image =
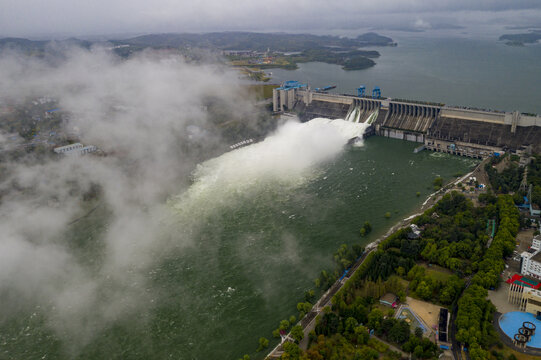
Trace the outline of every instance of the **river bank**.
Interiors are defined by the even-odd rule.
[[[321,296],[313,306],[312,310],[303,318],[298,321],[296,325],[303,325],[304,339],[300,342],[300,346],[303,350],[307,350],[309,343],[308,337],[310,332],[314,330],[317,316],[322,313],[325,307],[330,306],[332,297],[341,289],[367,258],[369,254],[377,249],[379,243],[397,231],[410,225],[412,220],[437,203],[444,195],[453,190],[456,185],[471,176],[483,166],[484,162],[481,162],[472,170],[465,175],[457,177],[456,179],[449,182],[439,190],[430,194],[422,204],[415,210],[413,214],[401,220],[394,225],[383,235],[366,245],[364,253],[350,269],[346,276],[342,277],[338,280],[326,291]],[[269,352],[266,358],[272,359],[281,357],[283,342],[292,340],[290,332],[282,337],[282,341]]]
[[[417,210],[418,211],[409,216],[401,220],[394,225],[382,236],[377,239],[366,246],[366,249],[375,249],[379,243],[392,234],[400,229],[404,228],[410,225],[412,220],[416,217],[420,215],[425,211],[435,205],[444,195],[453,190],[456,185],[471,176],[485,163],[481,162],[475,169],[463,176],[457,177],[456,181],[451,181],[439,190],[429,195],[423,203]]]
[[[407,217],[430,194],[434,176],[449,178],[457,172],[466,172],[471,165],[468,160],[450,156],[436,157],[427,152],[413,154],[415,144],[379,137],[365,139],[362,147],[347,147],[335,157],[296,176],[290,171],[281,171],[279,179],[261,165],[261,155],[250,150],[254,145],[232,151],[203,165],[208,175],[190,186],[191,201],[179,203],[180,212],[171,220],[187,226],[163,226],[160,230],[178,246],[165,254],[158,254],[155,262],[142,277],[148,287],[152,303],[142,305],[138,314],[129,314],[89,339],[85,351],[71,359],[100,359],[119,355],[117,344],[122,344],[122,356],[135,358],[172,357],[179,359],[208,358],[236,359],[243,354],[249,354],[252,359],[261,359],[265,354],[256,352],[259,336],[270,338],[280,319],[288,319],[296,310],[297,302],[302,301],[306,291],[314,287],[314,279],[324,269],[334,269],[333,254],[342,245],[365,244],[377,238],[397,220]],[[67,358],[62,351],[65,338],[58,335],[48,326],[48,307],[40,306],[16,314],[13,322],[0,323],[0,334],[6,341],[2,348],[9,358],[26,358],[31,354],[62,359]],[[99,243],[110,222],[106,207],[102,206],[70,226],[69,241],[91,270],[104,258],[100,248],[85,246]],[[360,238],[359,230],[365,221],[370,221],[374,230],[367,236]],[[307,145],[312,137],[299,143],[298,137],[292,137],[284,144]],[[319,150],[328,139],[324,137],[310,145]],[[298,151],[291,159],[296,160],[308,151]],[[186,235],[195,240],[190,243],[181,242]],[[383,215],[387,212],[393,213],[390,220]],[[224,172],[231,177],[213,176]],[[271,338],[271,347],[278,342]],[[186,228],[194,233],[185,235]]]

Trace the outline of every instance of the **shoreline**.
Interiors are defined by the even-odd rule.
[[[455,185],[472,175],[483,162],[480,162],[474,169],[465,175],[457,178],[457,179],[447,184],[439,190],[436,191],[429,195],[421,205],[414,210],[414,213],[407,217],[400,220],[396,223],[390,228],[381,236],[376,239],[365,246],[365,251],[371,251],[376,248],[379,243],[400,229],[405,227],[409,225],[414,218],[418,216],[423,214],[423,212],[430,208],[437,202],[440,195],[443,196],[449,192],[453,187]]]
[[[331,293],[335,294],[343,287],[364,261],[371,252],[377,250],[379,243],[400,229],[409,225],[414,218],[420,215],[429,208],[433,206],[439,199],[440,195],[443,196],[453,189],[455,185],[472,175],[485,163],[482,160],[478,165],[465,175],[461,176],[445,185],[441,189],[430,194],[422,204],[414,210],[412,215],[402,219],[392,226],[382,235],[375,240],[366,245],[363,253],[359,259],[349,268],[348,276],[337,280],[317,300],[314,304],[311,311],[295,324],[301,326],[307,321],[309,322],[303,327],[304,337],[300,344],[307,348],[307,341],[309,333],[315,325],[316,318],[322,311],[332,300]],[[281,340],[264,358],[268,359],[278,358],[282,355],[281,348],[286,341],[291,340],[291,331],[282,337]]]

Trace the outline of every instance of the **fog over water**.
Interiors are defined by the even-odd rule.
[[[249,101],[241,98],[236,74],[220,67],[188,64],[182,58],[145,52],[128,60],[122,61],[103,49],[86,50],[75,48],[67,51],[64,58],[38,60],[9,52],[3,53],[0,59],[0,97],[20,101],[32,96],[47,96],[58,100],[62,110],[70,113],[70,120],[65,126],[66,132],[80,131],[82,142],[96,145],[111,155],[104,157],[62,157],[42,163],[22,161],[5,164],[1,186],[0,225],[3,235],[0,241],[0,293],[4,299],[2,320],[9,319],[11,313],[35,305],[47,308],[46,323],[65,341],[64,345],[78,351],[105,327],[129,314],[151,308],[150,287],[144,272],[160,258],[155,256],[172,247],[188,246],[193,239],[183,236],[172,239],[160,229],[170,218],[170,210],[164,202],[167,197],[183,188],[196,160],[192,153],[184,150],[194,135],[187,128],[203,129],[209,121],[205,106],[209,98],[217,99],[235,109],[236,117],[254,111]],[[87,247],[96,248],[95,259],[89,264],[71,239],[64,236],[70,222],[87,210],[80,200],[93,184],[101,187],[101,207],[108,210],[106,230]],[[209,133],[197,140],[209,149],[220,140],[217,136]]]
[[[0,241],[0,292],[4,309],[0,324],[8,329],[30,313],[43,319],[43,328],[53,331],[55,341],[60,341],[62,352],[76,356],[112,325],[125,321],[145,324],[167,289],[157,288],[152,275],[168,256],[175,253],[182,257],[183,250],[203,241],[201,233],[207,227],[208,217],[220,207],[238,207],[245,198],[260,191],[260,184],[280,184],[293,190],[313,177],[316,166],[337,156],[348,140],[363,133],[365,125],[318,119],[309,123],[287,122],[265,141],[235,150],[201,164],[191,173],[197,160],[185,148],[194,142],[194,129],[203,129],[210,119],[205,105],[208,98],[213,97],[235,110],[232,116],[239,118],[250,112],[255,116],[251,103],[241,97],[236,75],[223,68],[190,64],[177,57],[161,56],[148,52],[122,62],[101,48],[89,50],[71,49],[60,59],[35,60],[12,53],[4,53],[0,58],[0,97],[17,101],[33,96],[46,96],[58,99],[60,108],[71,115],[65,126],[66,131],[80,130],[82,142],[96,145],[108,152],[109,156],[59,157],[44,162],[22,161],[5,164],[0,207],[0,228],[4,235]],[[106,216],[96,218],[94,227],[103,230],[80,230],[73,234],[71,223],[90,209],[80,198],[94,185],[99,185],[102,193],[97,212]],[[204,148],[221,141],[218,136],[201,130],[196,143]],[[27,326],[28,336],[35,337],[40,325]],[[185,190],[190,176],[194,183]],[[14,134],[2,134],[3,141]]]
[[[227,148],[219,134],[212,131],[211,103],[218,103],[227,115],[254,127],[256,110],[242,91],[236,74],[216,65],[193,65],[178,57],[147,52],[122,61],[100,48],[88,50],[70,49],[63,58],[30,59],[11,52],[0,55],[0,98],[14,99],[45,95],[58,99],[60,108],[70,114],[65,131],[80,130],[82,143],[98,145],[108,156],[59,157],[37,162],[32,158],[3,164],[0,191],[0,295],[4,311],[0,314],[1,355],[10,358],[70,358],[99,359],[122,354],[135,358],[234,358],[254,351],[259,336],[268,336],[279,320],[292,314],[304,291],[313,287],[313,280],[322,269],[332,269],[332,253],[342,244],[360,243],[358,228],[367,220],[374,225],[374,233],[361,241],[368,242],[391,226],[382,214],[393,210],[393,221],[408,215],[431,191],[430,184],[436,174],[449,178],[457,171],[467,171],[473,161],[426,153],[412,154],[414,144],[377,138],[347,146],[349,139],[363,135],[366,125],[337,120],[317,119],[307,123],[286,120],[265,140],[204,161],[204,156]],[[97,183],[102,191],[98,201],[81,202],[81,198]],[[1,134],[3,143],[13,134]]]

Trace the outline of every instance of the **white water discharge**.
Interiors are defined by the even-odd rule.
[[[341,152],[346,144],[352,139],[361,139],[368,124],[350,122],[340,119],[333,120],[322,118],[317,118],[305,123],[290,121],[286,123],[264,141],[234,150],[200,164],[193,173],[194,183],[187,191],[171,200],[172,206],[181,212],[191,216],[205,216],[217,206],[232,206],[239,195],[248,195],[253,191],[260,191],[262,186],[276,186],[297,187],[315,176],[318,165],[333,158]],[[355,142],[356,146],[362,146],[362,140]],[[200,206],[205,203],[213,206]]]
[[[359,122],[360,112],[361,114],[360,108],[360,104],[357,104],[356,106],[349,110],[347,115],[346,116],[345,121],[349,122],[353,122],[355,123]]]
[[[360,104],[358,104],[349,110],[344,120],[348,122],[359,123],[365,123],[370,124],[374,122],[377,118],[379,111],[377,108],[374,112],[369,112],[369,110],[360,110]]]
[[[376,109],[375,111],[370,114],[365,122],[367,124],[372,124],[377,118],[379,113],[379,109]]]

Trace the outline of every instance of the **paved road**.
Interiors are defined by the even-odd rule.
[[[373,337],[379,341],[389,346],[390,350],[395,352],[399,352],[401,354],[403,358],[410,358],[410,354],[404,352],[400,349],[398,348],[394,345],[380,338],[375,336],[376,335],[371,335],[371,337]]]
[[[308,344],[307,340],[310,331],[314,329],[315,325],[315,319],[323,310],[326,306],[330,306],[332,298],[344,285],[351,276],[357,271],[360,266],[366,259],[369,254],[377,248],[372,248],[364,253],[353,266],[350,270],[345,278],[341,280],[338,280],[327,290],[313,307],[311,311],[299,322],[304,331],[304,338],[300,345],[304,345],[305,350]],[[267,356],[268,359],[279,358],[283,352],[282,343],[279,343]],[[285,338],[291,337],[289,332]]]
[[[415,214],[390,229],[383,237],[368,245],[366,250],[363,254],[350,270],[345,278],[341,280],[337,280],[326,293],[324,293],[308,314],[299,322],[303,328],[304,332],[304,338],[301,343],[305,350],[309,341],[303,340],[308,338],[309,332],[315,327],[315,319],[323,310],[325,306],[330,306],[332,297],[342,288],[347,281],[358,269],[366,259],[369,254],[377,249],[380,239],[385,239],[400,228],[408,226],[411,221],[417,214]],[[423,205],[422,210],[433,205],[438,196],[447,193],[451,188],[450,184],[439,191],[431,195]],[[268,359],[278,358],[283,354],[282,343],[279,343],[267,356]],[[456,319],[456,311],[453,311],[451,319],[452,327],[451,326],[450,336],[453,343],[453,352],[460,347],[455,346],[456,339],[454,337],[455,332],[453,329],[454,326],[453,313]],[[457,183],[471,175],[473,171],[454,182]],[[455,359],[461,360],[460,351],[455,355]],[[290,332],[283,338],[286,339],[290,338]],[[468,281],[466,288],[471,284]]]

